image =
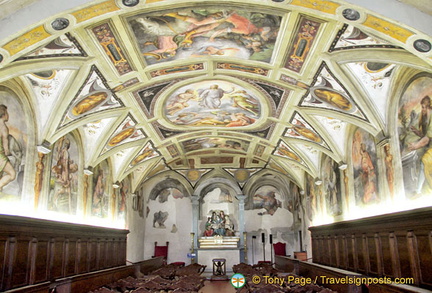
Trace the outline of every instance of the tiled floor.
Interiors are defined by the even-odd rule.
[[[205,281],[205,286],[198,292],[201,293],[235,293],[236,291],[235,289],[231,284],[229,280],[227,281]]]

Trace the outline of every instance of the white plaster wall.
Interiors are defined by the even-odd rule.
[[[145,260],[144,255],[144,246],[145,224],[145,219],[140,217],[138,211],[134,211],[132,207],[132,196],[129,195],[127,201],[126,225],[126,229],[130,231],[127,238],[127,261],[132,262],[137,262]]]
[[[168,263],[178,261],[183,261],[189,264],[191,260],[186,256],[190,252],[191,242],[190,234],[192,231],[192,207],[190,197],[185,197],[176,199],[169,195],[167,201],[161,204],[158,199],[148,201],[147,205],[150,211],[145,224],[145,235],[144,237],[146,244],[144,248],[144,255],[145,259],[151,258],[154,253],[154,242],[157,241],[159,245],[165,245],[169,240]],[[164,222],[165,228],[160,228],[156,223],[156,227],[153,227],[153,219],[154,213],[159,211],[168,212],[169,214],[167,220]],[[177,231],[173,231],[173,225],[176,226]]]
[[[245,230],[247,233],[247,243],[248,251],[247,255],[249,264],[256,263],[261,260],[264,260],[263,246],[262,242],[261,233],[265,233],[265,260],[271,260],[271,246],[269,242],[269,234],[273,234],[273,243],[280,242],[286,243],[286,253],[293,255],[293,251],[298,251],[297,242],[297,234],[291,227],[293,224],[293,214],[284,208],[278,208],[273,215],[266,214],[264,215],[258,215],[258,213],[263,211],[258,209],[245,211]],[[253,235],[257,236],[255,240],[251,239]],[[252,251],[252,240],[254,246]],[[254,252],[254,257],[251,256]]]

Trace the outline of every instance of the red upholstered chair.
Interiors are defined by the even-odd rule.
[[[158,246],[156,240],[155,244],[154,255],[151,257],[158,257],[162,256],[163,258],[163,264],[166,265],[167,263],[168,251],[169,243],[167,240],[166,245],[167,246]],[[183,267],[185,266],[185,262],[174,262],[169,264],[173,265]]]
[[[286,243],[285,243],[278,242],[273,244],[274,254],[276,255],[283,256],[287,256],[286,253]]]
[[[155,242],[154,255],[151,257],[158,257],[162,256],[164,261],[164,263],[165,265],[167,261],[168,251],[169,242],[167,240],[166,245],[167,246],[157,246],[157,241]]]

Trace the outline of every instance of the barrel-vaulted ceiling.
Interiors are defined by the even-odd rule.
[[[193,182],[201,174],[215,168],[226,171],[241,181],[246,176],[266,168],[286,174],[300,185],[306,172],[318,178],[320,161],[324,153],[339,163],[347,161],[348,139],[353,126],[361,127],[380,140],[389,135],[389,110],[404,71],[410,69],[431,71],[432,59],[430,37],[415,29],[343,1],[292,0],[256,1],[205,1],[110,0],[96,1],[53,16],[1,41],[0,81],[17,83],[26,88],[36,114],[35,122],[37,140],[49,147],[67,133],[79,133],[85,147],[84,167],[93,166],[110,157],[115,182],[132,173],[138,182],[167,169],[176,170]]]

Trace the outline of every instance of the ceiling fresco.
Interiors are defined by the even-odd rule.
[[[135,180],[141,181],[166,170],[177,171],[193,183],[210,170],[224,170],[242,185],[255,173],[266,168],[286,175],[301,187],[306,173],[315,178],[320,176],[320,163],[324,156],[339,164],[348,160],[352,147],[349,136],[358,126],[374,137],[388,137],[392,96],[399,77],[409,70],[431,71],[432,55],[420,32],[343,1],[320,1],[316,6],[310,1],[232,1],[228,2],[210,1],[131,1],[110,0],[94,2],[55,17],[1,43],[1,71],[21,82],[33,95],[38,115],[36,125],[40,140],[52,145],[67,133],[80,132],[84,145],[93,145],[83,158],[85,167],[94,167],[108,157],[115,172],[113,181],[120,181],[133,172]]]
[[[281,20],[280,16],[266,14],[261,12],[239,9],[234,6],[226,10],[219,7],[207,7],[203,6],[190,9],[161,12],[150,14],[139,14],[126,19],[134,34],[136,44],[147,65],[165,62],[210,56],[216,56],[246,60],[254,60],[269,63],[273,54],[280,27]]]

